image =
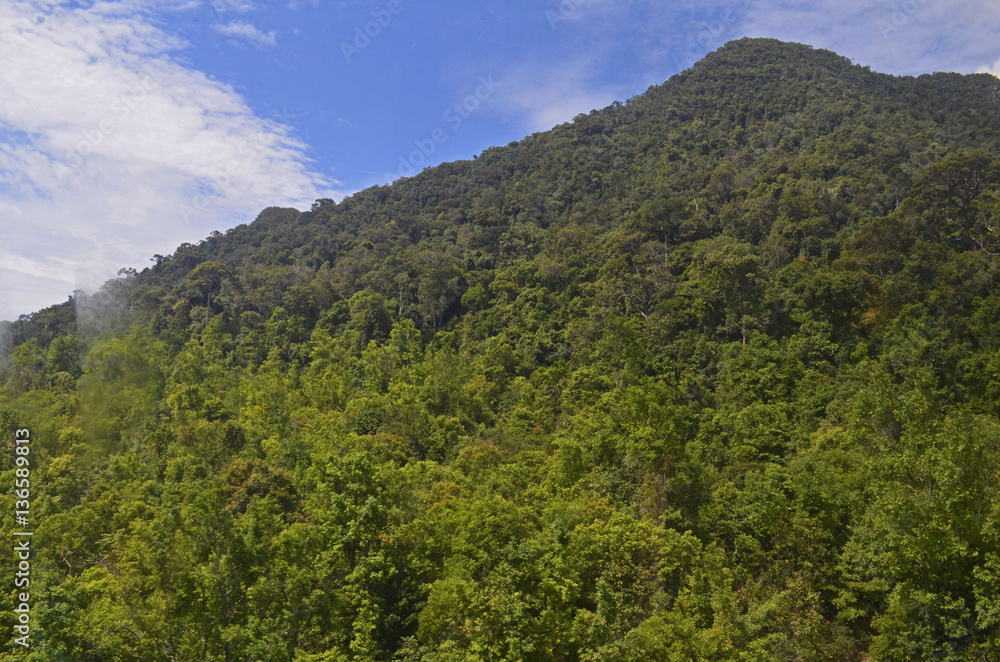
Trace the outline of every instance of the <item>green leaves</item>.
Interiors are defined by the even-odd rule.
[[[994,255],[1000,253],[1000,229],[997,203],[1000,190],[1000,163],[986,153],[961,153],[947,157],[929,166],[915,182],[904,203],[903,212],[922,219],[929,232],[939,233],[964,249],[982,250]]]
[[[895,78],[872,74],[831,53],[770,41],[740,40],[646,95],[477,157],[308,210],[268,209],[253,223],[181,248],[146,271],[10,325],[11,351],[0,360],[0,428],[32,430],[38,585],[39,659],[317,662],[415,660],[981,660],[998,656],[1000,365],[1000,265],[997,261],[999,119],[989,83],[955,76]]]
[[[751,245],[736,241],[722,234],[715,240],[705,243],[693,266],[689,279],[710,296],[717,297],[721,294],[722,306],[709,301],[709,305],[717,315],[722,314],[720,330],[740,330],[743,344],[747,344],[751,330],[765,324],[770,316],[760,308],[767,288],[767,273],[764,267],[764,262]]]

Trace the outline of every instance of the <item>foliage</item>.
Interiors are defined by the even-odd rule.
[[[13,323],[0,368],[0,426],[9,451],[16,427],[32,431],[32,650],[0,645],[0,660],[270,660],[286,662],[504,660],[991,660],[1000,655],[1000,450],[1000,239],[1000,111],[997,79],[986,75],[897,78],[873,73],[832,53],[766,40],[740,40],[645,94],[519,142],[305,211],[266,208],[255,222],[154,258],[155,265]],[[9,628],[14,595],[3,593],[3,624]]]

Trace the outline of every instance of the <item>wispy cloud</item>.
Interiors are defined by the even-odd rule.
[[[245,40],[250,43],[259,48],[273,47],[276,46],[276,32],[272,31],[265,33],[250,24],[241,22],[233,21],[226,25],[218,25],[212,26],[216,31],[226,36]]]
[[[999,57],[995,63],[991,66],[984,66],[978,69],[976,73],[989,73],[995,76],[1000,77],[1000,59]]]
[[[928,0],[908,0],[895,3],[873,3],[868,0],[819,0],[805,4],[799,0],[710,0],[706,2],[641,0],[549,0],[541,12],[551,28],[552,42],[559,42],[548,58],[535,52],[501,74],[507,86],[502,98],[510,111],[521,112],[531,130],[545,129],[580,113],[632,95],[694,64],[704,55],[741,36],[771,37],[834,50],[878,71],[899,74],[914,74],[943,70],[966,72],[1000,70],[1000,62],[985,68],[996,56],[996,36],[1000,31],[1000,6],[993,0],[974,0],[959,5]],[[637,62],[640,66],[623,72],[622,61]]]
[[[1000,29],[1000,6],[993,0],[973,0],[962,3],[948,3],[931,0],[910,0],[894,3],[872,3],[868,0],[820,0],[805,4],[797,0],[775,0],[767,3],[754,1],[743,28],[748,36],[768,36],[834,50],[876,70],[896,74],[914,74],[936,71],[954,71],[970,73],[995,56],[996,37]]]
[[[221,14],[229,12],[243,13],[251,11],[255,9],[253,0],[212,0],[212,6],[215,11]]]
[[[749,0],[710,0],[706,2],[664,2],[657,0],[549,0],[539,15],[550,30],[552,45],[548,52],[531,54],[501,74],[507,86],[501,98],[509,110],[521,113],[529,130],[546,129],[596,108],[601,108],[616,100],[622,101],[643,91],[651,85],[661,83],[670,75],[693,64],[708,52],[739,36],[739,28]]]
[[[498,98],[507,111],[523,118],[527,128],[532,131],[542,131],[573,119],[576,115],[606,106],[623,96],[622,88],[603,85],[593,79],[593,58],[582,56],[570,61],[548,65],[533,61],[525,61],[507,71],[503,76],[503,90],[498,94]]]
[[[584,21],[589,21],[613,11],[618,7],[629,4],[628,0],[618,3],[613,0],[551,0],[547,3],[548,7],[545,12],[545,17],[552,29],[557,29],[561,23],[572,23]]]
[[[170,56],[184,44],[158,29],[131,4],[99,3],[87,9],[54,4],[1,3],[0,8],[0,59],[9,65],[0,68],[0,222],[6,235],[0,247],[0,320],[62,299],[76,288],[91,289],[124,265],[142,266],[154,252],[164,253],[183,241],[197,241],[215,230],[251,220],[262,207],[278,204],[307,206],[318,197],[339,197],[337,182],[310,170],[305,145],[293,137],[288,126],[257,117],[234,89],[180,64]]]

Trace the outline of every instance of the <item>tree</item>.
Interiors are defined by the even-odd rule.
[[[690,278],[700,287],[716,294],[721,293],[725,307],[724,328],[736,328],[740,329],[743,345],[747,344],[751,330],[764,324],[769,316],[761,307],[768,282],[768,276],[761,258],[753,246],[723,235],[704,244]]]
[[[903,209],[907,214],[923,218],[931,230],[973,249],[985,251],[991,255],[1000,255],[1000,199],[997,195],[1000,190],[1000,163],[985,153],[963,153],[947,157],[931,165],[917,180],[904,201]]]
[[[205,319],[207,324],[212,308],[212,296],[220,291],[225,282],[235,283],[235,277],[229,268],[220,262],[206,261],[197,266],[187,277],[184,289],[191,295],[196,295],[204,299],[206,308]]]

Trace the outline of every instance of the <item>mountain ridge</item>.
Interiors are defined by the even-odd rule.
[[[30,430],[32,632],[40,632],[29,660],[357,662],[671,662],[678,661],[980,662],[1000,657],[1000,484],[1000,136],[994,79],[945,75],[900,79],[872,73],[831,53],[767,40],[740,40],[647,94],[502,147],[304,211],[268,207],[255,222],[180,248],[51,314],[44,311],[16,327],[16,346],[0,364],[0,424],[11,458],[16,430]],[[0,623],[12,628],[17,600],[0,591]],[[0,643],[0,660],[25,658],[9,639]],[[0,477],[12,482],[30,470],[21,460]]]
[[[637,133],[657,133],[648,120],[650,114],[666,116],[667,121],[685,123],[697,119],[738,124],[775,121],[809,112],[810,104],[852,101],[856,103],[862,90],[881,92],[884,103],[891,103],[915,121],[941,125],[944,116],[955,120],[944,140],[974,148],[982,145],[980,138],[997,118],[997,100],[1000,95],[1000,81],[988,74],[926,74],[900,77],[877,73],[831,51],[769,39],[745,38],[730,42],[686,70],[626,101],[581,115],[546,132],[538,132],[506,146],[489,147],[478,158],[443,164],[394,183],[408,189],[442,173],[454,176],[482,170],[507,150],[529,148],[538,139],[568,135],[572,140],[585,142],[586,135],[613,133],[627,128]],[[247,228],[261,229],[264,220],[272,223],[269,234],[290,233],[303,221],[290,211],[267,208],[251,224],[238,226],[220,236],[209,237],[198,245],[209,249],[182,261],[190,267],[200,259],[218,259],[226,262],[231,242],[240,242]],[[728,94],[726,87],[766,89],[791,80],[813,84],[809,93],[790,97],[783,95],[760,104]],[[357,192],[337,205],[328,200],[317,201],[313,211],[369,204],[385,195],[386,186],[373,187]],[[836,124],[850,118],[849,106],[840,113],[820,112],[811,128],[813,139],[832,133]],[[39,311],[43,318],[68,319],[68,302]],[[691,98],[719,100],[713,105],[680,111],[677,103]],[[744,73],[753,58],[761,58],[768,63],[749,81]],[[144,275],[181,266],[159,258],[153,267],[141,270]],[[788,75],[800,71],[807,60],[818,65],[807,73],[785,80]],[[922,101],[920,117],[915,116],[911,107],[914,100]],[[24,321],[13,325],[14,339],[27,336],[19,330]],[[500,180],[495,177],[477,184],[499,186]],[[751,104],[756,110],[756,116],[746,114]],[[176,253],[186,253],[190,246],[182,245]],[[524,172],[528,166],[522,163],[516,172]],[[987,151],[996,151],[996,139]],[[745,147],[736,141],[730,149]],[[953,86],[964,88],[958,94]],[[815,86],[823,81],[825,88]]]

